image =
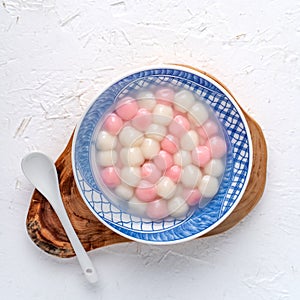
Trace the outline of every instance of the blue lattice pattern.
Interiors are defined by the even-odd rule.
[[[73,167],[76,171],[75,178],[81,194],[87,204],[98,219],[114,230],[130,238],[147,242],[157,242],[162,243],[173,242],[199,235],[221,220],[240,199],[246,183],[250,169],[251,151],[249,131],[241,113],[227,94],[219,89],[214,82],[197,74],[192,73],[186,70],[181,70],[170,68],[158,68],[135,73],[122,79],[111,86],[99,96],[86,113],[75,135],[75,143],[73,147]],[[184,219],[169,218],[159,221],[155,221],[145,218],[136,217],[122,211],[104,196],[97,184],[92,173],[90,152],[93,142],[93,135],[98,122],[110,107],[121,98],[129,93],[133,93],[138,90],[154,86],[171,86],[180,89],[184,88],[196,94],[211,107],[223,126],[224,134],[229,149],[227,158],[226,169],[217,195],[206,206],[197,208]]]

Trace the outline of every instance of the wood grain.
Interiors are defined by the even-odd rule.
[[[96,218],[86,205],[78,192],[72,171],[71,159],[72,135],[66,147],[56,162],[57,169],[60,183],[60,188],[63,201],[72,224],[85,249],[88,251],[112,244],[131,241],[117,234],[109,229],[100,222]],[[31,200],[26,221],[27,230],[30,237],[36,245],[46,252],[59,257],[71,257],[75,255],[71,245],[54,211],[46,199],[36,190],[34,190]],[[244,111],[243,111],[249,126],[251,134],[253,146],[253,165],[250,179],[245,192],[239,203],[230,216],[219,225],[201,238],[212,235],[218,234],[224,232],[232,227],[242,220],[254,207],[260,199],[263,193],[266,181],[267,159],[267,148],[263,133],[259,125]],[[200,71],[217,81],[219,81],[210,75],[204,72]],[[223,84],[219,82],[226,90],[230,93]]]

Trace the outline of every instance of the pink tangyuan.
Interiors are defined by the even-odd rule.
[[[210,119],[206,121],[203,125],[204,126],[202,126],[205,133],[208,137],[209,137],[213,136],[217,134],[219,130],[219,128],[217,124],[217,123]]]
[[[103,125],[104,129],[108,132],[113,135],[117,135],[119,133],[123,126],[123,122],[121,118],[117,115],[114,113],[110,113],[106,118]]]
[[[155,94],[155,98],[156,98],[158,104],[163,104],[168,106],[172,106],[175,94],[173,90],[169,88],[164,88],[157,90]]]
[[[147,214],[149,218],[154,219],[161,219],[167,217],[169,213],[168,212],[168,208],[166,200],[160,199],[148,203],[146,211],[146,215]]]
[[[172,135],[168,135],[164,137],[164,138],[161,142],[161,148],[166,151],[172,154],[176,154],[174,153],[178,152],[179,145],[179,141],[178,138]]]
[[[186,133],[190,128],[190,123],[187,118],[183,117],[185,116],[178,115],[174,117],[174,118],[169,126],[169,131],[173,136],[180,137]]]
[[[163,171],[169,168],[173,165],[173,157],[171,154],[164,150],[161,150],[158,154],[158,155],[154,157],[153,161],[157,168]]]
[[[100,171],[103,182],[110,188],[113,188],[117,186],[121,183],[121,181],[119,177],[117,169],[113,167],[107,167],[103,169],[102,168],[101,173]]]
[[[200,167],[202,167],[204,166],[210,161],[211,157],[210,149],[206,146],[197,146],[192,152],[192,160],[194,164]]]
[[[196,130],[199,136],[200,141],[202,141],[206,142],[208,138],[208,136],[204,128],[202,127],[204,126],[199,126],[201,127],[197,127]]]
[[[171,166],[168,170],[167,168],[165,176],[169,177],[173,182],[177,183],[180,179],[181,175],[181,171],[182,171],[180,166],[176,165]]]
[[[146,162],[142,165],[141,170],[141,174],[142,178],[154,184],[155,183],[161,178],[161,172],[154,163],[150,162]]]
[[[184,112],[181,112],[175,109],[174,108],[173,113],[174,117],[178,115],[182,116],[186,118],[187,116],[188,115]]]
[[[202,196],[199,190],[197,189],[185,189],[183,192],[183,197],[188,205],[193,206],[199,203],[202,197]]]
[[[209,147],[211,154],[212,157],[215,158],[219,158],[223,157],[226,153],[227,152],[227,148],[225,140],[219,136],[213,136],[215,137],[211,137],[206,143],[207,147]]]
[[[152,115],[148,110],[144,108],[140,108],[137,113],[134,117],[131,122],[133,127],[140,131],[146,131],[147,129],[150,125],[152,121]]]
[[[119,117],[126,121],[130,120],[137,114],[139,107],[136,100],[131,97],[126,97],[121,100],[120,101],[116,108],[116,112]]]
[[[140,201],[145,202],[150,202],[156,199],[157,197],[157,195],[156,186],[149,182],[142,180],[137,187],[135,191],[135,195]]]

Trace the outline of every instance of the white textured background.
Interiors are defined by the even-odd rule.
[[[2,299],[240,299],[300,299],[300,162],[299,121],[300,105],[300,5],[298,0],[243,1],[233,0],[228,1],[204,0],[186,1],[98,0],[0,0],[0,150],[1,158],[0,221],[0,291]],[[87,106],[107,83],[132,68],[162,62],[186,63],[205,70],[218,78],[226,84],[249,114],[261,124],[267,140],[269,153],[267,186],[263,197],[255,209],[236,227],[221,235],[168,247],[157,247],[133,243],[113,246],[94,251],[91,255],[100,275],[99,286],[91,288],[86,282],[75,259],[62,260],[45,254],[32,243],[25,230],[25,220],[30,198],[33,188],[21,173],[19,160],[32,150],[41,150],[56,159],[64,147],[76,123]]]

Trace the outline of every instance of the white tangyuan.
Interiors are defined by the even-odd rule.
[[[189,206],[182,197],[176,196],[175,197],[169,200],[168,199],[167,205],[168,203],[168,210],[170,215],[176,218],[185,217],[189,209]]]
[[[177,196],[182,195],[183,195],[184,188],[182,184],[181,183],[177,183],[176,188],[176,189],[175,195],[179,195]]]
[[[204,170],[205,174],[211,175],[212,176],[217,177],[221,176],[224,172],[225,167],[224,162],[220,159],[211,159],[209,163],[205,166]]]
[[[194,165],[191,164],[184,167],[183,170],[181,177],[181,181],[184,186],[188,188],[194,188],[199,182],[200,179],[201,181],[202,175],[200,169]]]
[[[170,124],[173,118],[173,111],[172,107],[166,105],[160,104],[158,104],[154,107],[153,112],[153,122],[157,124],[166,126]]]
[[[167,128],[165,126],[153,123],[148,127],[148,128],[145,135],[146,135],[146,137],[154,139],[158,141],[162,141],[165,136],[167,132]]]
[[[181,137],[180,142],[181,148],[184,150],[191,151],[195,148],[196,148],[199,143],[199,137],[196,131],[192,130],[191,130],[187,132]]]
[[[130,126],[125,126],[120,132],[119,136],[119,140],[122,146],[128,147],[139,146],[143,141],[143,133]]]
[[[122,148],[120,152],[120,158],[122,163],[126,166],[140,166],[144,161],[144,157],[140,148],[138,147],[131,147],[129,148]]]
[[[209,115],[207,109],[203,103],[198,102],[191,107],[188,113],[188,120],[189,118],[190,122],[194,122],[197,125],[201,125],[208,119]]]
[[[96,160],[99,165],[103,167],[106,167],[115,165],[117,161],[117,152],[113,150],[108,150],[106,151],[98,151],[97,154]]]
[[[202,195],[207,198],[211,198],[215,196],[217,194],[219,187],[219,183],[217,178],[209,175],[205,175],[201,180],[199,187],[199,189]]]
[[[137,186],[141,179],[141,171],[139,167],[124,167],[121,169],[120,176],[123,182],[130,186],[134,186],[133,187]]]
[[[133,197],[129,200],[128,205],[131,213],[135,213],[139,216],[141,216],[145,214],[147,207],[147,203],[143,202],[139,200],[135,197]]]
[[[194,95],[190,92],[186,90],[182,90],[175,94],[174,101],[174,106],[177,111],[184,112],[189,111],[190,108],[195,104],[195,100]]]
[[[140,108],[144,108],[150,111],[155,107],[156,103],[155,97],[153,93],[149,91],[143,91],[139,93],[136,98],[138,100],[137,102]]]
[[[125,184],[120,184],[115,188],[115,192],[119,197],[123,199],[128,200],[132,197],[134,193],[134,189],[131,187]]]
[[[111,150],[115,148],[117,144],[117,138],[106,131],[100,131],[97,137],[96,144],[96,148],[99,150]]]
[[[149,138],[145,138],[141,146],[141,150],[145,159],[151,159],[153,158],[159,153],[160,149],[160,145],[158,141],[154,139]]]
[[[174,154],[173,159],[174,157],[174,162],[175,164],[183,167],[188,165],[191,164],[192,160],[191,152],[183,150],[179,150],[178,152]]]
[[[174,195],[176,191],[176,186],[175,184],[169,177],[163,176],[157,185],[157,194],[161,197],[167,199],[169,199],[174,196]]]

